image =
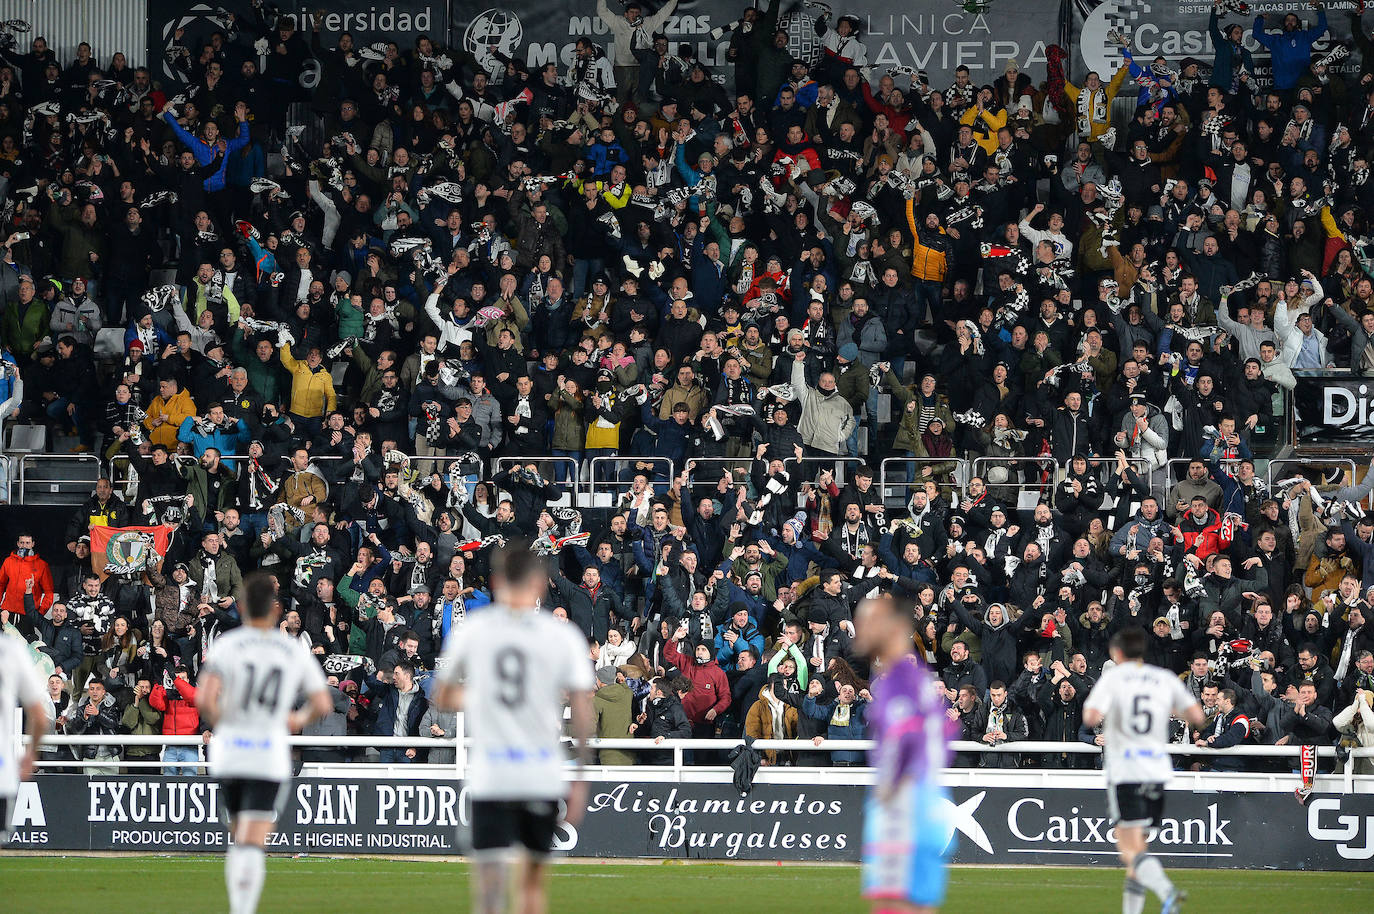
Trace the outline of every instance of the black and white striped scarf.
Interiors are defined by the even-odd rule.
[[[870,529],[866,523],[860,521],[855,530],[851,530],[849,524],[844,524],[840,526],[841,543],[846,553],[856,559],[860,556],[863,547],[870,544],[872,538]]]

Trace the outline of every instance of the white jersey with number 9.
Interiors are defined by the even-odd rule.
[[[557,621],[550,613],[534,610],[520,612],[494,606],[468,617],[464,625],[451,633],[439,667],[440,683],[463,685],[464,730],[472,739],[465,782],[475,800],[554,800],[565,795],[562,773],[564,756],[560,742],[565,692],[590,691],[595,683],[586,641],[577,625]]]

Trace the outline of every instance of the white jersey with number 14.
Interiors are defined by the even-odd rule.
[[[1174,674],[1165,669],[1136,661],[1115,666],[1105,672],[1092,689],[1084,707],[1099,710],[1104,716],[1104,771],[1109,785],[1128,783],[1166,783],[1172,775],[1172,763],[1168,753],[1170,718],[1181,715],[1197,701]]]
[[[279,781],[289,780],[291,770],[288,717],[302,695],[308,697],[328,687],[320,665],[299,640],[290,637],[274,627],[266,630],[244,625],[215,640],[207,656],[205,672],[220,677],[219,716],[209,749],[212,775],[221,778],[246,778]]]

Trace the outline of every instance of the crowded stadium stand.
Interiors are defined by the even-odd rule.
[[[1148,633],[1148,661],[1174,672],[1205,708],[1204,728],[1174,727],[1180,773],[1242,773],[1297,787],[1298,746],[1318,747],[1317,774],[1374,774],[1374,724],[1374,532],[1370,379],[1374,374],[1374,182],[1374,47],[1355,14],[1352,48],[1330,60],[1325,11],[1254,24],[1227,1],[1211,12],[1212,57],[1152,59],[1115,31],[1100,74],[1058,46],[972,74],[872,62],[862,20],[816,3],[751,7],[711,36],[725,51],[707,56],[663,34],[673,7],[598,3],[599,31],[542,65],[520,43],[459,41],[460,26],[380,41],[254,1],[165,30],[166,47],[51,46],[28,21],[0,23],[0,424],[1,618],[47,677],[55,735],[40,759],[54,773],[206,777],[196,678],[210,644],[242,622],[235,602],[245,573],[269,569],[290,601],[282,625],[327,671],[334,711],[303,734],[302,766],[461,765],[461,719],[428,703],[444,638],[489,603],[488,556],[495,545],[526,536],[554,571],[542,608],[581,632],[594,670],[601,767],[819,769],[830,784],[864,762],[870,668],[853,648],[855,607],[867,594],[892,593],[915,614],[914,650],[939,676],[961,784],[1025,768],[1100,768],[1101,733],[1081,721],[1113,633],[1132,626]],[[735,750],[743,739],[786,741],[785,748]]]

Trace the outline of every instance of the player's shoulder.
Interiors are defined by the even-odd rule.
[[[250,659],[264,659],[279,653],[289,653],[295,641],[276,628],[259,628],[252,626],[242,625],[216,638],[210,649],[210,655],[220,658],[252,655]]]
[[[0,630],[0,655],[8,653],[17,653],[26,650],[26,643],[17,632],[9,630]]]

